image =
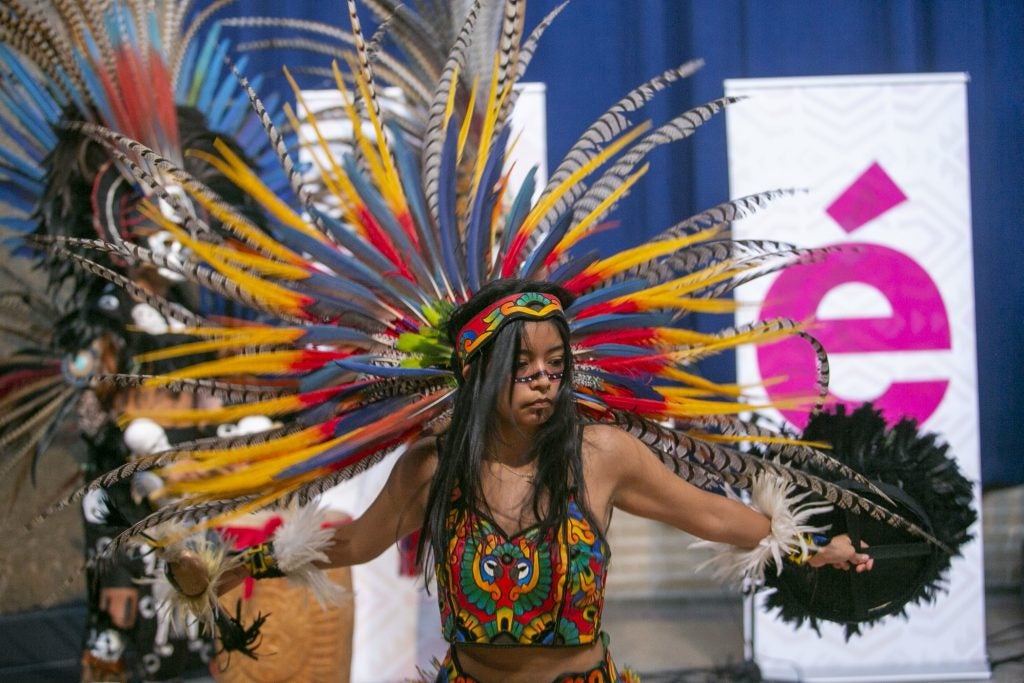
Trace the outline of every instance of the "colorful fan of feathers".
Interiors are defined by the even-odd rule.
[[[254,384],[279,387],[273,397],[225,406],[223,415],[271,414],[286,427],[257,439],[198,442],[132,465],[130,470],[162,466],[169,492],[180,499],[131,530],[132,534],[168,519],[216,521],[275,502],[306,501],[326,488],[367,468],[388,451],[442,425],[456,392],[451,347],[439,329],[448,312],[488,281],[510,276],[556,282],[580,297],[567,312],[577,370],[575,392],[586,419],[614,423],[635,434],[676,471],[699,485],[749,487],[755,475],[768,470],[841,506],[897,524],[907,524],[877,504],[772,458],[844,469],[818,450],[742,417],[756,408],[742,387],[717,384],[696,375],[697,361],[743,344],[767,343],[796,333],[808,338],[800,321],[772,320],[703,334],[680,326],[689,312],[729,313],[737,305],[727,295],[740,282],[814,258],[820,253],[774,242],[730,240],[729,223],[789,193],[783,189],[730,201],[677,224],[645,243],[605,257],[582,251],[586,241],[648,169],[645,159],[657,147],[684,139],[734,101],[723,97],[659,123],[630,124],[628,118],[653,97],[700,66],[692,61],[662,73],[628,93],[585,130],[542,188],[531,174],[520,188],[510,186],[506,151],[517,134],[508,117],[537,42],[559,7],[526,37],[523,1],[504,0],[483,78],[465,78],[482,14],[477,1],[436,60],[438,33],[415,33],[431,20],[398,6],[371,49],[362,38],[356,6],[349,0],[353,31],[316,29],[341,57],[329,70],[353,135],[349,152],[336,154],[309,108],[291,122],[312,131],[299,141],[318,158],[317,192],[310,189],[268,116],[260,117],[289,181],[291,193],[279,193],[225,148],[203,158],[263,205],[270,241],[241,221],[226,221],[235,239],[221,242],[186,223],[179,226],[151,206],[147,215],[187,247],[187,256],[172,264],[149,251],[83,240],[38,239],[53,252],[88,268],[82,253],[109,253],[165,269],[258,312],[259,322],[198,320],[181,331],[195,340],[164,355],[215,351],[219,358],[146,379],[146,385],[188,387],[230,398]],[[161,187],[176,182],[197,205],[216,206],[216,196],[154,148],[81,125],[158,194]],[[397,123],[382,104],[378,84],[384,76],[404,88],[406,113]],[[146,414],[169,425],[213,419],[207,411]],[[822,386],[792,400],[810,406],[824,394],[828,360],[817,345]],[[397,33],[406,59],[384,52],[389,30]],[[738,449],[742,441],[760,441],[771,457],[760,457]],[[255,87],[248,88],[257,112],[262,110]]]
[[[9,239],[14,255],[32,257],[36,275],[4,297],[4,308],[21,304],[9,314],[16,351],[0,360],[1,401],[19,407],[0,416],[1,472],[13,471],[24,462],[33,463],[63,424],[83,421],[77,407],[83,395],[98,394],[106,410],[115,383],[92,384],[99,373],[129,370],[132,355],[163,342],[132,331],[128,326],[159,320],[159,326],[202,323],[205,315],[236,311],[211,286],[199,291],[164,267],[150,268],[133,256],[134,249],[148,253],[150,263],[178,263],[189,258],[182,245],[139,210],[143,197],[153,198],[157,212],[197,230],[207,228],[211,242],[230,237],[221,224],[233,222],[262,226],[262,208],[195,155],[223,143],[256,169],[270,188],[287,189],[276,155],[245,92],[224,61],[230,46],[211,17],[223,3],[212,3],[202,12],[191,11],[192,3],[125,0],[103,3],[3,1],[0,5],[0,136],[0,226],[29,240]],[[138,141],[183,174],[165,178],[159,164],[109,151],[90,129]],[[48,251],[50,240],[87,239],[103,241],[110,249],[84,263]],[[190,203],[178,184],[195,181],[222,199],[208,212],[200,202]],[[277,109],[273,95],[264,111]],[[31,288],[50,286],[45,296]],[[15,284],[25,278],[11,275],[6,279]]]
[[[230,45],[210,16],[223,3],[213,3],[205,12],[189,13],[190,2],[146,2],[122,0],[107,3],[31,2],[4,0],[0,14],[0,61],[4,68],[0,86],[0,116],[8,143],[0,156],[1,184],[6,205],[0,225],[19,232],[96,237],[115,242],[125,239],[140,240],[156,231],[133,210],[138,195],[150,196],[153,190],[133,175],[131,167],[105,151],[71,124],[98,125],[138,142],[220,190],[229,192],[188,155],[191,148],[212,148],[214,137],[223,137],[252,160],[266,183],[278,190],[286,186],[275,155],[246,96],[224,60]],[[245,68],[246,57],[241,57],[236,68]],[[160,176],[160,168],[149,168],[149,173]],[[56,268],[54,274],[67,275],[67,270]]]

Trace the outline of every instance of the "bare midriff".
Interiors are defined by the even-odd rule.
[[[535,683],[554,679],[563,674],[586,671],[599,665],[604,660],[604,650],[599,640],[586,645],[566,646],[498,645],[460,643],[453,646],[463,673],[483,683],[488,683],[500,681],[506,683]]]

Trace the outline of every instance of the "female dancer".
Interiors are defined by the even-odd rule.
[[[573,365],[563,308],[571,304],[572,295],[556,285],[507,279],[489,283],[450,316],[445,330],[455,348],[462,379],[449,427],[438,436],[419,440],[400,458],[381,494],[362,517],[333,531],[325,563],[336,566],[366,563],[408,533],[421,529],[420,565],[435,568],[444,637],[452,644],[437,680],[465,681],[618,680],[600,624],[606,573],[611,553],[604,536],[615,508],[666,523],[705,539],[731,544],[758,556],[762,565],[774,554],[793,552],[793,561],[867,572],[874,563],[868,555],[856,552],[848,536],[807,542],[791,513],[781,510],[773,518],[727,497],[703,491],[675,476],[635,437],[611,425],[583,424],[573,397]],[[246,550],[244,564],[222,579],[216,590],[223,591],[246,576],[281,575],[271,543]],[[183,588],[205,583],[197,568],[181,561],[172,565],[172,576]]]

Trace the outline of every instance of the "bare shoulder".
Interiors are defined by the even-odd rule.
[[[589,452],[593,456],[604,457],[621,455],[623,451],[634,451],[639,443],[635,437],[616,426],[605,424],[591,424],[584,427],[583,447],[585,452]]]
[[[589,470],[601,476],[617,478],[619,471],[630,459],[630,455],[635,449],[638,442],[629,434],[616,426],[604,424],[591,424],[584,427],[583,444],[583,458]]]
[[[438,459],[436,437],[431,436],[413,442],[399,459],[395,466],[392,476],[397,479],[397,483],[407,490],[415,489],[430,481],[436,471]]]
[[[411,444],[407,449],[406,458],[422,465],[432,464],[436,467],[437,453],[437,436],[427,436],[419,439]]]

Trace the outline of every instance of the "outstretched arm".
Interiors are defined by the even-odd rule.
[[[430,482],[436,467],[436,451],[433,438],[415,443],[398,459],[382,491],[362,516],[355,520],[333,527],[323,552],[327,562],[316,562],[317,567],[347,566],[369,562],[406,535],[419,528],[423,519]],[[254,574],[254,567],[270,568],[263,576],[280,575],[280,548],[275,545],[273,553],[257,546],[256,552],[247,555],[247,561],[222,574],[217,581],[216,590],[219,595],[224,593]],[[197,557],[185,555],[169,562],[170,576],[185,595],[200,595],[211,582],[206,569]],[[262,575],[257,570],[256,579]]]
[[[671,473],[644,444],[631,435],[617,428],[604,425],[595,425],[587,428],[585,442],[590,453],[589,461],[598,486],[606,490],[611,505],[636,515],[660,521],[707,540],[725,543],[746,549],[757,548],[772,532],[772,520],[764,514],[738,501],[699,489]],[[846,569],[854,565],[859,572],[869,570],[874,563],[868,555],[856,552],[848,537],[840,536],[821,548],[809,563],[815,567],[829,565]]]
[[[420,528],[424,517],[430,483],[436,468],[436,455],[435,440],[431,438],[418,442],[409,448],[398,460],[381,492],[364,514],[357,519],[336,528],[332,544],[326,551],[330,566],[348,566],[367,562],[377,557],[389,547],[410,533]]]

